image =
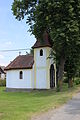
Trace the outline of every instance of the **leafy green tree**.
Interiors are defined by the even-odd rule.
[[[34,55],[34,50],[32,49],[30,49],[30,54]]]
[[[67,60],[67,57],[71,55],[70,51],[68,50],[72,49],[72,50],[76,48],[72,45],[75,44],[75,46],[80,48],[80,0],[38,0],[14,0],[12,7],[13,15],[15,15],[18,20],[24,19],[25,16],[26,18],[26,24],[27,22],[30,26],[30,27],[29,31],[33,33],[31,34],[34,34],[36,38],[42,38],[44,31],[47,31],[50,35],[52,40],[53,46],[52,48],[57,62],[58,77],[58,81],[59,89],[60,89],[62,85],[63,74],[65,61]],[[80,49],[78,49],[77,53],[80,54]]]
[[[76,77],[79,77],[80,79],[80,58],[78,59],[79,61],[77,66]]]
[[[70,53],[68,57],[67,58],[66,62],[65,63],[65,70],[67,73],[68,86],[71,87],[73,86],[74,77],[76,77],[76,75],[79,69],[80,65],[80,56],[77,51],[80,51],[76,49],[79,49],[79,47],[75,48],[77,47],[74,45],[73,45],[75,49],[70,49]],[[72,44],[73,44],[73,43],[72,42]],[[78,56],[78,57],[77,58],[77,56]]]

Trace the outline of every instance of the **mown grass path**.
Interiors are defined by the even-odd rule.
[[[50,110],[47,112],[33,117],[32,120],[80,120],[80,92],[78,93],[70,100],[64,105],[59,108],[58,108],[54,110],[55,109],[51,110]]]

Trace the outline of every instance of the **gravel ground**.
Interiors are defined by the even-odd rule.
[[[37,116],[35,116],[30,120],[80,120],[80,93],[79,93],[73,97],[72,100],[71,99],[68,103],[61,107],[54,110],[51,110],[45,113],[41,114]]]

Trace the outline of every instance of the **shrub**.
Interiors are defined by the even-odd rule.
[[[0,86],[6,86],[6,80],[1,80],[0,78]]]
[[[80,78],[76,78],[75,81],[74,81],[76,85],[80,84]]]
[[[63,82],[66,83],[68,83],[68,78],[66,77],[65,76]]]

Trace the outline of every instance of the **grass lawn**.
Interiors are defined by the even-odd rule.
[[[0,87],[0,120],[28,120],[33,114],[45,111],[49,110],[48,109],[57,107],[63,104],[69,100],[72,96],[74,94],[80,89],[80,85],[76,86],[78,87],[75,86],[74,88],[70,89],[70,90],[66,87],[63,88],[63,92],[57,92],[54,90],[41,91],[37,91],[21,93],[20,92],[14,93],[14,92],[12,93],[8,92],[10,93],[5,92],[5,87]]]

